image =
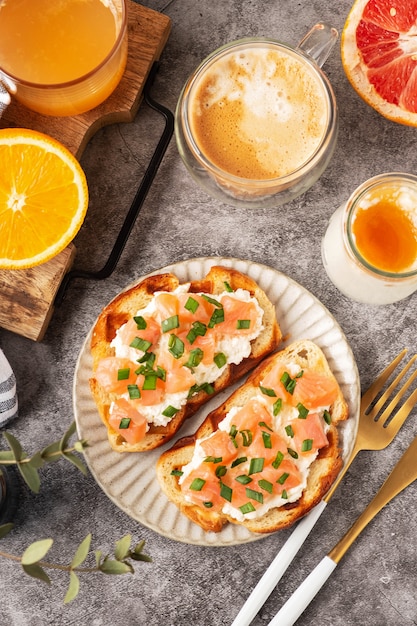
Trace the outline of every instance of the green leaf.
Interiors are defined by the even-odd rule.
[[[66,449],[68,445],[69,440],[74,433],[75,433],[76,427],[75,421],[73,421],[68,429],[64,434],[59,443],[59,449],[62,451]]]
[[[47,584],[51,584],[51,580],[45,571],[42,567],[35,563],[30,565],[22,565],[24,572],[34,578],[41,580],[47,583]]]
[[[45,461],[52,462],[61,459],[60,451],[60,441],[56,441],[47,446],[42,450],[40,454]]]
[[[118,575],[134,572],[132,566],[124,562],[115,560],[105,560],[99,565],[99,570],[105,574]]]
[[[6,431],[3,434],[9,445],[9,446],[13,453],[15,461],[19,461],[25,457],[23,450],[19,441],[10,433]]]
[[[44,459],[42,457],[41,452],[36,452],[30,459],[27,464],[37,469],[41,468],[45,463]]]
[[[24,480],[30,489],[35,493],[39,493],[40,485],[40,478],[36,467],[32,467],[31,463],[19,463],[18,468]]]
[[[130,554],[130,558],[135,561],[150,562],[152,562],[152,558],[149,556],[145,554],[141,553],[137,554],[133,552],[133,553]]]
[[[36,563],[44,557],[51,547],[53,543],[53,539],[46,539],[42,540],[39,540],[31,544],[24,552],[21,558],[22,565],[31,565]]]
[[[7,523],[3,525],[0,525],[0,539],[1,539],[7,535],[11,530],[14,526],[15,525],[11,523]]]
[[[13,452],[14,451],[7,450],[9,451],[0,451],[0,463],[5,462],[11,461],[15,462],[15,456]]]
[[[115,552],[114,553],[117,560],[123,560],[129,555],[131,540],[132,539],[130,534],[128,534],[116,542]]]
[[[81,459],[74,454],[72,453],[68,453],[62,452],[63,458],[64,458],[69,461],[74,465],[85,475],[87,475],[87,470],[85,465]]]
[[[92,538],[91,534],[88,534],[78,547],[71,563],[71,567],[74,568],[78,567],[82,562],[86,559],[90,549],[91,539]]]
[[[72,571],[70,571],[70,583],[66,594],[64,600],[65,605],[75,599],[78,594],[80,585],[79,580],[76,574]]]

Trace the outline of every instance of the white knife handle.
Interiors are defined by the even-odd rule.
[[[231,626],[248,626],[254,618],[269,596],[289,566],[311,531],[315,524],[326,507],[326,503],[323,499],[314,509],[299,522],[290,536],[280,550],[253,590],[233,622]]]
[[[313,599],[327,580],[336,567],[337,563],[327,556],[322,559],[322,560],[296,590],[270,622],[268,626],[292,626],[308,606]]]

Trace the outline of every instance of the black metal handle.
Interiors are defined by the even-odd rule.
[[[57,292],[54,305],[60,306],[64,298],[69,284],[74,278],[101,280],[109,277],[115,269],[130,235],[132,229],[156,174],[174,132],[174,116],[170,110],[153,100],[150,93],[158,68],[158,63],[154,61],[144,87],[143,94],[144,100],[148,106],[162,115],[165,120],[165,127],[133,200],[108,259],[102,269],[95,271],[87,271],[80,269],[73,269],[65,275]]]

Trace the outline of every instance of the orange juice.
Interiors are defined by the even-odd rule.
[[[398,204],[398,199],[393,197],[387,192],[368,207],[359,207],[352,225],[352,232],[356,242],[357,249],[370,264],[378,269],[393,273],[407,271],[417,259],[417,230],[410,215]]]
[[[42,113],[57,115],[72,115],[95,107],[110,95],[120,80],[125,67],[127,52],[127,42],[122,41],[127,27],[123,0],[0,0],[0,69],[16,85],[16,98],[31,108]],[[68,83],[72,83],[72,89],[66,93],[59,93],[64,85],[69,88]],[[44,88],[39,94],[32,90],[38,88]]]

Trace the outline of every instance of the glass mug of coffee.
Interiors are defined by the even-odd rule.
[[[234,41],[216,50],[203,61],[189,78],[180,95],[175,114],[175,134],[179,152],[190,174],[210,195],[228,204],[255,207],[273,207],[281,205],[300,195],[313,185],[328,165],[337,142],[338,116],[336,100],[331,86],[321,67],[337,39],[337,30],[324,24],[316,24],[295,49],[272,39],[247,38]]]
[[[0,106],[4,109],[8,99],[7,91],[26,107],[44,115],[63,116],[76,115],[96,107],[109,97],[121,80],[126,66],[128,45],[127,36],[127,0],[63,0],[51,2],[51,0],[0,0]]]
[[[325,269],[330,279],[341,292],[352,299],[367,304],[383,305],[402,300],[417,290],[417,177],[411,174],[399,173],[388,173],[373,177],[358,187],[349,198],[332,216],[322,243],[322,256]]]

